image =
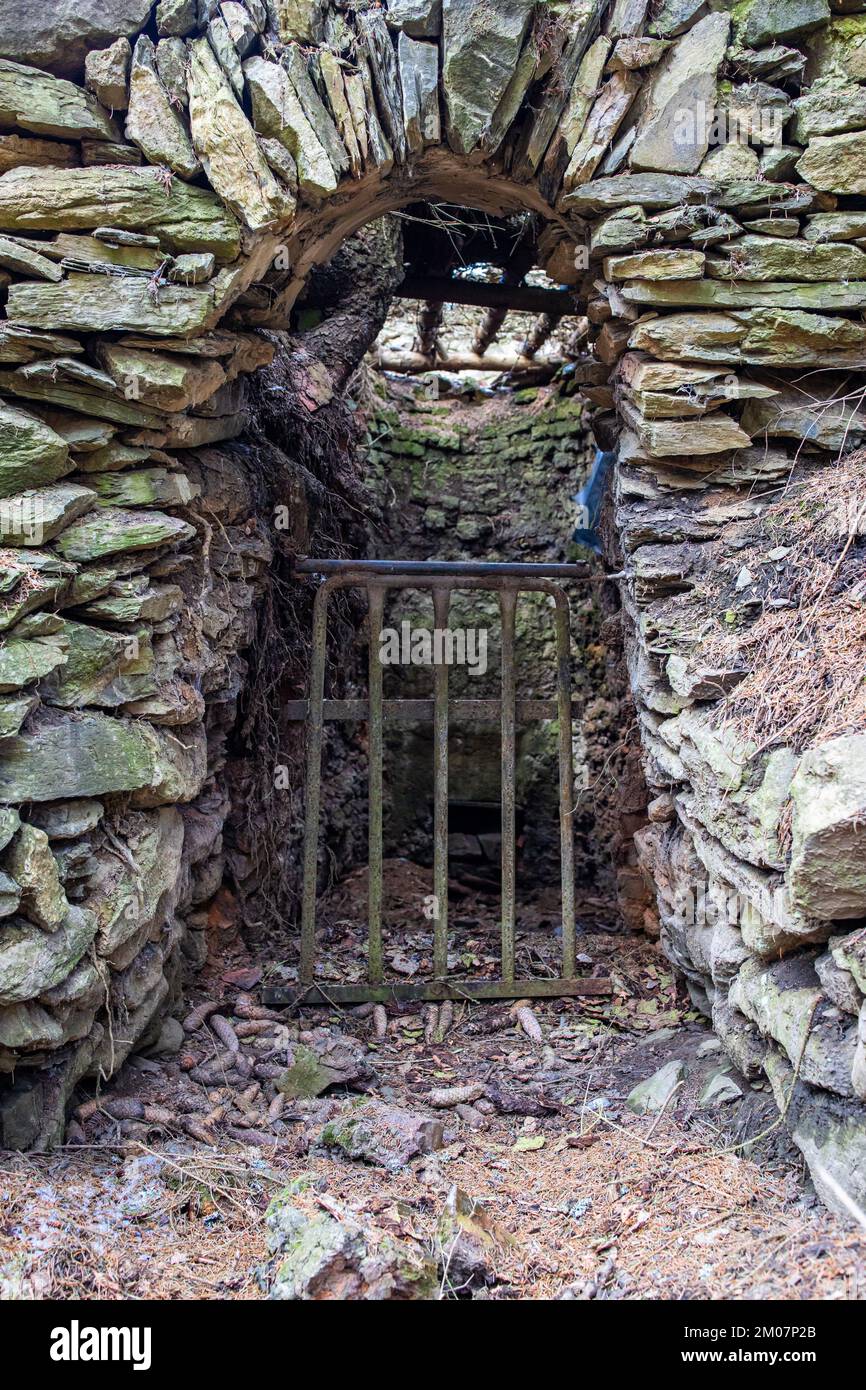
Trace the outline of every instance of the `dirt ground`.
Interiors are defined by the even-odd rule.
[[[295,1204],[309,1212],[351,1217],[440,1260],[440,1297],[658,1299],[858,1299],[866,1295],[866,1237],[830,1217],[811,1192],[800,1160],[777,1125],[770,1095],[729,1071],[743,1095],[714,1108],[698,1103],[704,1084],[727,1065],[705,1021],[695,1014],[655,943],[604,929],[599,919],[578,940],[582,972],[610,982],[610,994],[534,1002],[529,1017],[510,1002],[454,1004],[452,1020],[424,1005],[301,1010],[292,1017],[261,1007],[262,984],[292,978],[291,956],[256,961],[239,938],[221,941],[190,1002],[209,1005],[188,1018],[179,1052],[131,1060],[97,1095],[84,1096],[64,1148],[46,1156],[5,1156],[0,1166],[0,1298],[251,1299],[264,1297],[265,1211],[272,1197],[303,1175]],[[434,1091],[472,1085],[474,1101],[435,1110],[446,1126],[442,1148],[418,1155],[393,1174],[322,1145],[320,1131],[361,1093],[411,1111],[429,1111]],[[454,1185],[483,1205],[496,1235],[483,1280],[455,1287],[440,1249],[439,1217]],[[425,974],[429,923],[408,929],[406,905],[427,882],[426,872],[399,860],[389,866],[389,970],[396,975]],[[320,981],[360,973],[361,874],[332,894],[323,935]],[[320,1049],[323,1043],[357,1064],[357,1077],[314,1098],[287,1098],[276,1089],[300,1042]],[[468,895],[453,929],[451,971],[494,972],[497,942],[494,903]],[[552,974],[557,942],[546,905],[523,911],[517,966],[522,973]],[[688,1073],[661,1114],[635,1115],[625,1104],[632,1088],[673,1058],[686,1063]]]

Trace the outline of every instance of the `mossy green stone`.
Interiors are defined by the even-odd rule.
[[[66,797],[97,796],[111,792],[130,791],[150,787],[156,774],[156,746],[152,731],[143,724],[99,714],[72,716],[33,732],[5,740],[0,755],[0,802],[51,801]]]
[[[211,289],[166,285],[154,296],[146,278],[135,276],[118,278],[75,272],[58,285],[27,282],[10,286],[7,311],[9,318],[16,324],[37,328],[54,326],[93,332],[122,331],[185,338],[201,333],[215,312],[215,301]],[[111,414],[104,409],[92,409],[92,413],[125,422],[138,420],[143,423],[143,411],[120,396]],[[58,400],[74,409],[86,409],[79,390],[77,399],[67,383],[64,396],[46,393],[46,399]],[[99,406],[98,396],[94,392],[90,407]]]
[[[58,542],[58,548],[64,556],[70,559],[86,561],[121,552],[150,549],[162,545],[191,539],[195,532],[191,525],[175,517],[160,512],[140,511],[126,511],[116,508],[104,508],[68,528]]]
[[[54,673],[42,682],[39,693],[46,704],[67,708],[75,708],[93,702],[99,694],[123,668],[130,655],[130,639],[86,624],[65,620],[57,639],[65,649],[67,659]]]
[[[198,492],[198,486],[193,486],[184,474],[159,468],[133,470],[125,473],[104,473],[93,475],[92,484],[98,496],[100,506],[177,506],[187,504]]]
[[[65,922],[57,931],[49,933],[29,922],[14,917],[0,924],[0,1005],[9,1005],[30,1000],[61,982],[78,962],[95,936],[97,925],[94,913],[77,906],[70,906]]]
[[[0,506],[0,545],[16,547],[36,547],[55,538],[66,526],[93,507],[97,495],[90,489],[67,482],[40,489],[33,489],[5,498]]]
[[[131,383],[136,391],[136,398],[142,405],[171,412],[201,405],[226,382],[225,370],[216,359],[185,357],[179,354],[157,353],[110,343],[101,350],[100,357],[106,369],[122,389]]]
[[[333,1074],[326,1068],[322,1066],[315,1052],[303,1045],[298,1045],[294,1051],[294,1064],[281,1074],[277,1082],[277,1089],[290,1099],[303,1098],[313,1098],[321,1094],[333,1081]]]
[[[47,834],[50,840],[74,839],[95,829],[102,817],[104,809],[102,802],[95,799],[81,798],[58,803],[35,809],[30,820]]]
[[[6,693],[17,690],[45,677],[66,661],[66,645],[51,638],[37,638],[30,640],[9,637],[0,644],[0,692]]]
[[[20,826],[20,815],[16,809],[9,807],[2,807],[0,811],[0,850],[4,849]]]
[[[102,227],[156,234],[167,249],[176,252],[212,252],[220,261],[234,261],[240,252],[240,231],[238,223],[213,192],[174,179],[169,183],[158,168],[128,166],[77,169],[27,168],[9,170],[0,180],[0,229],[24,232],[30,230],[88,231]]]
[[[805,77],[808,85],[834,80],[838,81],[859,82],[866,80],[866,15],[860,14],[834,15],[830,22],[811,35],[808,47],[808,56]]]
[[[237,100],[207,37],[191,41],[188,47],[188,68],[189,116],[193,145],[210,182],[221,198],[254,231],[291,221],[295,206],[294,198],[272,173],[250,124]],[[226,35],[227,45],[237,64],[237,75],[242,91],[243,81],[236,51]]]
[[[16,734],[27,717],[36,707],[40,701],[37,694],[8,699],[0,700],[0,739]]]
[[[57,1048],[63,1041],[63,1030],[59,1022],[40,1005],[35,1003],[19,1003],[0,1008],[0,1046],[12,1050],[34,1050],[40,1048]]]
[[[102,106],[91,95],[67,80],[58,78],[36,68],[0,59],[0,129],[20,128],[34,134],[69,139],[94,139],[98,141],[118,141],[120,137],[116,126]]]
[[[64,596],[64,607],[72,607],[82,605],[108,592],[120,571],[117,567],[97,565],[84,569],[73,579]]]
[[[48,837],[40,828],[24,823],[5,852],[4,867],[21,888],[21,913],[45,931],[53,932],[60,928],[68,915],[69,905],[59,879],[58,867],[50,848]]]
[[[19,492],[22,488],[49,484],[70,471],[74,465],[69,459],[68,444],[56,431],[35,416],[4,401],[0,401],[0,497]]]
[[[4,872],[0,872],[0,918],[6,918],[17,912],[21,898],[21,889],[12,877]]]

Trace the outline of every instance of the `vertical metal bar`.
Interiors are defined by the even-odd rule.
[[[560,824],[561,838],[561,850],[563,978],[570,979],[575,976],[575,902],[573,801],[573,759],[571,713],[570,648],[570,616],[567,596],[560,590],[554,593],[556,607],[557,679],[557,700],[559,735]]]
[[[448,918],[448,667],[443,660],[434,665],[434,847],[433,888],[436,912],[434,919],[433,946],[434,979],[443,980],[447,973]],[[451,593],[448,587],[435,587],[433,591],[434,629],[443,630],[448,627]]]
[[[382,812],[383,798],[383,671],[380,656],[384,593],[382,586],[370,584],[368,588],[369,616],[369,726],[368,749],[369,802],[368,819],[368,904],[368,977],[371,984],[380,984],[383,979],[382,929],[382,886],[383,864]]]
[[[514,651],[517,592],[515,588],[504,588],[500,593],[501,631],[501,820],[501,968],[503,981],[510,983],[514,980],[515,960],[515,900],[516,882],[515,859],[516,809],[515,771],[516,759],[516,708]]]
[[[299,978],[302,985],[310,985],[313,979],[315,952],[315,932],[321,780],[321,762],[323,738],[323,710],[327,631],[327,611],[330,588],[327,582],[317,590],[314,601],[312,635],[312,651],[308,716],[306,729],[307,749],[301,935]]]

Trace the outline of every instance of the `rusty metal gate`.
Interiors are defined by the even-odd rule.
[[[576,975],[570,626],[568,600],[560,581],[591,578],[582,565],[303,559],[295,564],[298,574],[322,577],[314,602],[309,700],[289,702],[288,717],[305,720],[307,740],[306,796],[299,987],[269,989],[266,998],[273,1004],[385,1002],[389,1000],[473,999],[606,993],[609,982]],[[501,976],[496,980],[448,977],[448,717],[501,724]],[[325,720],[363,720],[369,723],[369,833],[368,983],[317,987],[314,981],[317,881],[323,735]],[[385,980],[382,943],[383,803],[383,728],[385,720],[419,721],[432,717],[434,734],[434,827],[433,896],[437,911],[433,921],[433,979],[409,983]],[[457,699],[449,705],[448,664],[435,663],[433,699],[384,699],[380,651],[385,594],[393,589],[430,589],[435,629],[447,629],[452,594],[456,589],[498,591],[501,621],[501,697],[490,699]],[[516,805],[515,776],[517,722],[553,718],[558,718],[559,790],[562,895],[562,954],[560,975],[554,978],[515,976]],[[329,600],[334,591],[350,587],[366,588],[369,608],[369,691],[367,699],[326,699],[324,694]],[[515,671],[515,620],[518,595],[526,591],[550,594],[554,602],[557,683],[555,701],[517,698]]]

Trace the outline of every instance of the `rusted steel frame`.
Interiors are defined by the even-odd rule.
[[[333,577],[322,584],[315,594],[313,613],[309,708],[307,727],[307,746],[301,935],[299,978],[305,986],[312,982],[315,958],[315,926],[318,868],[318,838],[321,790],[321,763],[324,721],[323,712],[328,603],[332,591],[343,586],[341,577]]]
[[[376,986],[359,984],[351,985],[326,985],[295,989],[283,986],[274,986],[263,990],[264,1003],[272,1007],[287,1007],[295,1005],[318,1005],[427,1001],[446,999],[486,1000],[529,997],[604,996],[613,992],[610,978],[524,978],[508,983],[501,980],[465,980],[453,978],[443,981],[389,982]]]
[[[448,920],[448,682],[449,675],[447,663],[440,662],[434,666],[434,841],[433,886],[434,901],[433,960],[434,979],[441,982],[447,974]],[[444,630],[448,625],[452,586],[448,581],[437,584],[432,591],[435,629]]]
[[[527,581],[515,585],[514,580],[525,577],[508,572],[500,575],[486,573],[483,566],[478,566],[479,573],[442,574],[438,571],[412,571],[407,575],[394,573],[388,570],[350,569],[331,572],[321,588],[329,587],[333,591],[339,588],[355,587],[366,588],[375,575],[377,585],[387,589],[433,589],[442,581],[451,581],[445,586],[450,590],[477,590],[493,592],[511,588],[516,592],[536,592],[554,595],[559,592],[565,596],[555,579],[548,578],[544,566],[537,567],[539,574],[525,576]],[[585,578],[579,567],[561,566],[562,570],[574,568],[580,572],[570,577]]]
[[[612,578],[616,576],[594,575],[586,564],[550,564],[514,562],[411,561],[323,559],[296,557],[293,570],[298,574],[347,575],[364,576],[375,575],[399,577],[403,579],[419,576],[432,577],[460,577],[477,580],[489,577],[492,582],[483,587],[491,589],[499,587],[497,580],[510,578],[571,579],[591,580]],[[365,577],[352,580],[357,586],[367,582]]]
[[[516,885],[516,697],[514,661],[515,629],[517,590],[513,585],[500,590],[501,645],[501,975],[504,983],[510,984],[514,981],[515,959]]]
[[[571,713],[570,642],[570,616],[567,596],[561,586],[551,581],[539,580],[516,585],[513,593],[532,591],[550,594],[554,600],[557,655],[557,700],[560,800],[561,877],[563,946],[563,977],[567,979],[575,975],[575,898],[573,820],[573,759]],[[503,878],[502,896],[503,900],[503,973],[505,977],[507,935],[511,938],[513,950],[513,931],[506,933],[506,812],[506,736],[511,739],[513,718],[510,707],[506,712],[506,662],[505,611],[503,607],[502,667],[503,671],[502,716]],[[514,796],[514,761],[509,757],[510,785]],[[513,658],[510,679],[510,701],[514,700]],[[514,899],[512,886],[511,911],[514,916]],[[514,618],[511,614],[512,640]]]
[[[367,585],[369,620],[369,665],[368,678],[369,700],[368,767],[368,977],[373,986],[383,981],[382,927],[383,836],[382,829],[383,799],[383,671],[380,657],[381,635],[384,604],[384,589],[381,584],[370,581]]]
[[[517,576],[496,565],[497,574],[464,572],[475,567],[461,565],[451,584],[442,584],[441,561],[432,573],[411,572],[409,584],[405,573],[374,569],[378,562],[312,562],[310,572],[322,564],[339,567],[318,589],[314,603],[313,652],[308,730],[307,785],[300,981],[305,988],[311,984],[315,953],[315,914],[322,741],[324,718],[324,681],[328,597],[336,588],[369,587],[372,572],[377,575],[376,588],[431,588],[500,591],[503,602],[502,666],[503,796],[502,981],[498,982],[505,994],[476,997],[513,997],[514,975],[513,953],[515,884],[513,875],[514,829],[507,835],[507,789],[514,796],[514,745],[513,725],[516,713],[514,687],[514,608],[518,592],[540,592],[552,595],[555,603],[558,663],[557,704],[560,722],[559,737],[563,915],[563,977],[574,975],[574,867],[571,828],[573,813],[573,777],[571,735],[569,614],[567,598],[560,586],[549,579],[527,577],[530,582],[514,583]],[[579,568],[569,566],[550,566],[548,572]],[[368,991],[358,996],[362,1002],[374,996]],[[509,566],[509,570],[545,567]],[[508,840],[511,844],[509,865],[506,860]],[[430,988],[441,987],[443,982],[435,979]],[[506,884],[506,870],[511,875],[510,890]],[[380,892],[382,867],[379,862]]]
[[[557,586],[553,586],[557,653],[557,708],[558,718],[561,866],[563,977],[570,980],[575,974],[575,889],[573,817],[574,809],[574,788],[570,656],[570,613],[566,594]]]
[[[449,717],[452,724],[458,721],[499,724],[501,719],[501,701],[498,696],[487,698],[460,698],[449,701]],[[386,699],[382,703],[385,723],[433,722],[434,699],[422,698]],[[369,700],[363,697],[340,699],[324,698],[324,722],[367,722],[369,718]],[[558,707],[556,700],[517,697],[516,709],[518,723],[550,720],[557,717]],[[309,702],[306,698],[286,701],[284,712],[289,722],[304,722],[308,716]]]

